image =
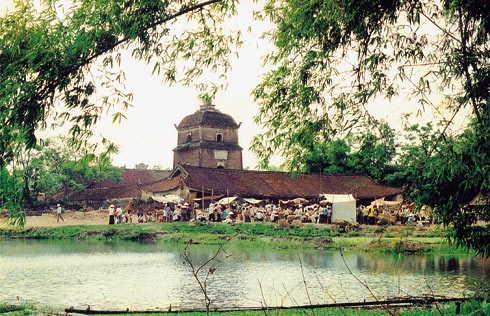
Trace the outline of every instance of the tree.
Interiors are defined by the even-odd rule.
[[[376,181],[380,182],[389,183],[389,177],[397,169],[396,158],[397,156],[394,130],[390,128],[386,122],[377,122],[376,128],[372,130],[367,127],[359,132],[355,137],[354,143],[359,147],[352,156],[352,163],[354,171],[358,173],[362,172],[368,175]]]
[[[408,168],[412,174],[412,184],[410,194],[412,198],[420,204],[434,207],[444,224],[454,226],[454,234],[449,236],[456,244],[476,250],[478,254],[488,257],[490,253],[490,231],[489,227],[490,217],[489,205],[479,205],[471,206],[467,204],[480,192],[489,193],[490,161],[490,129],[475,128],[479,125],[474,121],[462,134],[455,136],[446,136],[438,142],[436,146],[432,146],[434,134],[425,134],[430,130],[430,126],[420,130],[424,141],[420,142],[420,146],[414,146],[408,151],[414,158],[403,160],[425,166],[425,168],[417,168],[413,166]],[[478,220],[485,221],[487,225],[474,225]],[[419,154],[424,151],[424,155]],[[426,154],[427,151],[433,152]]]
[[[121,168],[113,166],[111,162],[111,155],[118,153],[118,147],[104,138],[101,142],[104,148],[94,148],[95,144],[82,148],[72,142],[69,138],[63,137],[46,139],[42,144],[31,150],[31,161],[27,168],[23,169],[24,173],[28,172],[32,174],[31,170],[36,170],[38,176],[30,178],[36,181],[31,184],[31,192],[35,195],[41,194],[50,196],[62,189],[66,191],[71,190],[80,191],[84,190],[86,184],[91,181],[102,181],[106,179],[118,179],[121,174]]]
[[[8,219],[9,223],[22,225],[25,223],[24,208],[49,204],[49,197],[61,190],[84,190],[87,183],[91,181],[101,181],[107,179],[119,179],[121,174],[121,169],[111,164],[111,155],[118,152],[117,146],[103,139],[101,143],[104,148],[95,149],[98,154],[93,153],[94,148],[86,148],[72,142],[67,138],[59,137],[45,140],[33,148],[29,149],[23,148],[20,152],[16,152],[9,166],[0,170],[1,181],[0,190],[1,203],[0,207],[10,210]]]
[[[315,144],[312,150],[308,151],[304,161],[304,167],[303,172],[312,173],[349,173],[354,171],[351,164],[350,155],[351,148],[347,141],[338,139],[328,142],[324,142],[317,144]]]
[[[15,10],[0,18],[0,170],[4,171],[20,151],[33,149],[38,143],[35,132],[48,127],[48,119],[54,120],[54,126],[70,124],[69,131],[73,141],[86,141],[93,136],[92,128],[103,113],[112,113],[113,122],[124,119],[124,110],[131,106],[132,95],[124,88],[124,72],[120,67],[125,51],[129,51],[130,57],[153,65],[153,72],[169,83],[181,82],[188,85],[193,83],[204,94],[213,95],[220,86],[219,82],[207,85],[197,79],[207,70],[223,75],[230,66],[228,59],[233,47],[241,44],[239,33],[233,33],[223,28],[220,23],[235,13],[235,0],[210,0],[199,2],[194,0],[174,1],[148,0],[73,0],[68,5],[65,1],[47,0],[35,5],[31,0],[17,0]],[[84,164],[78,161],[72,168],[88,172],[87,166],[92,158],[88,157],[88,162]],[[179,25],[183,19],[187,19],[188,28]],[[22,200],[19,195],[14,200]]]
[[[383,98],[390,99],[409,90],[409,97],[423,105],[425,109],[436,108],[431,98],[431,92],[443,93],[447,100],[450,116],[442,119],[444,124],[439,134],[431,136],[431,144],[413,160],[420,162],[412,172],[410,192],[420,192],[420,200],[436,208],[445,224],[456,226],[456,238],[462,245],[476,249],[486,256],[490,255],[489,244],[489,226],[477,227],[469,225],[478,214],[488,214],[489,208],[467,215],[464,220],[458,215],[473,193],[490,190],[488,136],[490,122],[490,5],[481,1],[410,1],[352,0],[274,1],[267,1],[262,17],[270,19],[277,27],[269,33],[276,50],[266,57],[266,61],[272,68],[253,92],[260,107],[256,122],[264,126],[265,133],[254,137],[252,148],[265,166],[272,154],[281,153],[288,161],[291,168],[301,169],[298,162],[310,152],[317,150],[318,146],[303,146],[304,141],[329,142],[349,135],[368,134],[378,129],[379,125],[367,110],[369,104]],[[457,114],[467,110],[467,121],[471,121],[459,135],[450,132]],[[441,192],[437,199],[423,198],[423,194],[430,194],[436,191]],[[443,148],[452,154],[443,154]],[[479,231],[473,235],[472,227]]]
[[[17,131],[26,135],[21,143],[31,148],[36,144],[35,130],[46,127],[48,117],[57,119],[58,125],[67,122],[71,124],[70,133],[75,138],[92,137],[91,128],[105,111],[114,110],[113,120],[118,121],[124,118],[123,110],[131,106],[131,94],[124,90],[124,71],[118,68],[123,57],[122,50],[129,50],[133,58],[153,65],[153,72],[162,76],[169,83],[180,81],[186,84],[195,83],[199,89],[212,94],[219,85],[203,85],[197,78],[207,69],[223,74],[229,67],[228,56],[233,45],[240,45],[240,34],[227,33],[219,23],[235,12],[235,0],[181,1],[139,0],[112,1],[108,0],[74,0],[71,5],[55,0],[42,1],[40,7],[36,7],[31,0],[16,1],[16,9],[0,19],[0,138],[7,143],[18,142]],[[11,152],[7,146],[1,151],[0,160],[7,162],[11,159]],[[188,20],[189,28],[179,31],[179,18]],[[59,112],[55,105],[62,105]]]
[[[23,200],[22,181],[17,172],[9,172],[7,166],[1,163],[0,168],[0,208],[3,210],[9,210],[9,213],[6,219],[7,223],[11,225],[18,226],[24,226],[25,222],[25,218],[23,210]]]
[[[142,163],[143,162],[136,164],[134,168],[134,169],[141,170],[148,170],[148,166],[149,168],[148,164]]]

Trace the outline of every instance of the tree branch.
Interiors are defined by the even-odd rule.
[[[447,30],[442,27],[438,24],[430,17],[421,10],[420,9],[420,14],[423,16],[430,22],[444,33],[453,39],[457,42],[461,43],[461,42],[456,36],[452,34]]]
[[[463,56],[462,62],[463,70],[466,80],[468,84],[468,90],[474,112],[478,122],[482,124],[482,119],[479,112],[476,100],[473,86],[471,76],[469,72],[469,60],[467,42],[468,38],[467,27],[468,21],[463,22],[463,14],[460,6],[458,9],[459,19],[459,27],[461,39],[460,44],[461,42],[461,51]]]
[[[217,3],[224,0],[208,0],[208,1],[186,8],[176,13],[165,18],[155,22],[149,25],[145,30],[151,29],[162,24],[170,21],[193,11],[201,9],[212,4]],[[130,40],[130,38],[126,37],[109,46],[89,57],[83,62],[78,66],[82,67],[88,64],[93,60],[102,55],[112,50],[118,46]]]

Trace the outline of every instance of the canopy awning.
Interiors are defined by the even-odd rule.
[[[231,203],[237,199],[237,197],[226,197],[228,198],[223,198],[218,201],[217,203],[221,205],[227,205]]]
[[[355,199],[352,194],[319,194],[325,199],[320,202],[328,201],[326,202],[331,203],[341,203],[351,201],[355,201]]]
[[[253,198],[244,198],[242,199],[248,203],[253,204],[257,204],[263,201],[261,200],[260,200]]]
[[[309,204],[309,200],[302,198],[294,198],[296,199],[288,200],[282,200],[278,201],[282,204],[291,205]]]
[[[471,206],[482,206],[489,205],[490,203],[490,194],[488,193],[486,194],[480,193],[472,199],[469,204]]]
[[[384,196],[383,198],[377,199],[371,202],[371,205],[382,206],[397,206],[402,204],[402,201],[385,201],[385,200]]]
[[[215,200],[219,199],[224,196],[222,195],[215,195],[211,196],[206,196],[203,198],[198,198],[192,199],[195,201],[200,201],[205,200],[203,201]]]
[[[167,195],[163,196],[159,195],[153,195],[149,196],[152,200],[163,203],[167,203],[171,202],[176,203],[180,203],[184,202],[184,199],[177,195],[174,195],[170,194],[172,195]]]

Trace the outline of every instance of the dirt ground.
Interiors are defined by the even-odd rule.
[[[51,213],[46,213],[41,216],[26,216],[26,228],[35,227],[61,226],[74,225],[99,225],[108,224],[109,219],[108,210],[103,210],[80,212],[67,210],[62,214],[64,221],[57,222],[55,210]],[[413,229],[424,231],[432,230],[436,228],[435,224],[430,226],[426,226],[414,228]],[[400,229],[407,228],[406,226],[390,226],[387,231],[396,231]],[[363,225],[363,230],[372,230],[379,226],[367,226]],[[4,222],[0,220],[0,228],[8,227]],[[135,222],[135,217],[133,214],[133,222]]]
[[[108,216],[108,211],[91,211],[83,212],[65,211],[62,215],[64,221],[60,220],[58,224],[55,212],[51,213],[46,213],[41,216],[26,216],[26,228],[33,227],[60,226],[65,225],[95,225],[108,224],[109,214]],[[0,222],[0,227],[5,227],[4,223]]]

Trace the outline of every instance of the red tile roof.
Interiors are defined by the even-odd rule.
[[[207,196],[212,192],[216,195],[223,195],[248,197],[289,199],[298,197],[311,198],[318,198],[320,193],[335,194],[351,194],[358,199],[373,199],[392,196],[402,193],[404,189],[384,186],[376,183],[367,176],[360,174],[304,174],[297,177],[292,177],[286,172],[255,171],[208,168],[180,165],[172,173],[172,178],[166,178],[170,171],[140,170],[126,169],[123,173],[121,182],[105,180],[99,185],[93,184],[82,192],[71,192],[67,194],[60,193],[59,199],[63,195],[73,201],[102,201],[112,199],[136,198],[141,196],[142,191],[157,193],[169,192],[179,188],[187,187],[196,192],[204,190]]]
[[[141,196],[141,188],[137,185],[133,184],[133,185],[115,187],[107,188],[98,188],[88,189],[84,191],[78,192],[72,192],[68,194],[68,199],[75,202],[78,201],[103,201],[111,199],[129,199]]]
[[[266,197],[275,198],[318,197],[320,193],[337,194],[351,194],[358,199],[373,199],[385,196],[393,196],[403,192],[402,188],[387,187],[376,183],[367,176],[360,174],[304,174],[297,177],[291,177],[287,172],[253,171],[206,168],[184,165],[173,171],[172,177],[182,176],[187,186],[199,193],[204,188],[206,192],[212,191],[216,194],[238,195],[244,197]]]
[[[169,170],[147,170],[125,169],[122,171],[120,181],[112,180],[105,180],[100,182],[94,181],[86,185],[85,190],[80,192],[72,191],[67,192],[61,191],[54,195],[52,199],[59,200],[64,198],[73,201],[102,201],[110,199],[116,199],[135,198],[140,196],[144,187],[164,179],[168,178],[171,173]]]
[[[112,180],[105,180],[101,182],[93,182],[86,187],[88,189],[94,189],[109,188],[126,186],[131,185],[143,185],[164,179],[169,177],[172,171],[168,170],[150,170],[128,169],[124,169],[121,174],[121,178],[120,181]]]
[[[142,186],[142,189],[145,191],[155,193],[167,192],[173,190],[182,185],[183,185],[183,180],[179,177],[175,177],[175,178],[158,181]]]

